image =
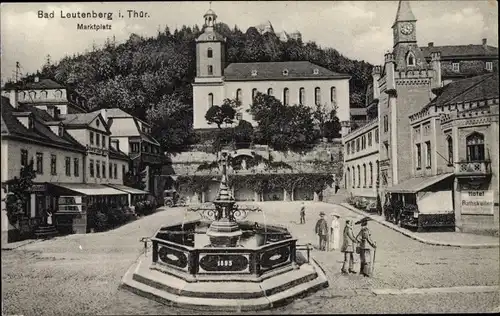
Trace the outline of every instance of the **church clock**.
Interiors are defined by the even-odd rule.
[[[413,31],[413,24],[409,23],[406,23],[401,26],[401,30],[400,28],[402,34],[407,35],[411,34]]]

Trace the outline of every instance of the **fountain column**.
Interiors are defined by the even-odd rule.
[[[224,157],[222,168],[222,177],[220,186],[216,200],[213,202],[216,209],[216,219],[211,224],[207,232],[212,246],[217,247],[236,247],[242,232],[239,226],[236,222],[233,216],[235,200],[231,194],[231,192],[227,185],[227,154],[222,157]]]

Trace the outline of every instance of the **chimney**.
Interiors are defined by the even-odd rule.
[[[428,45],[428,47],[433,47],[434,45],[434,43],[433,42],[429,42]]]
[[[107,123],[108,119],[107,121],[107,114],[106,109],[101,109],[100,113],[106,123]]]
[[[112,139],[111,141],[114,148],[115,149],[118,151],[120,151],[119,144],[119,140],[115,139]]]
[[[37,83],[39,82],[39,77],[37,76],[34,77],[34,82]]]
[[[487,45],[487,38],[483,38],[482,40],[482,44],[485,48]]]
[[[11,89],[9,95],[9,100],[12,107],[17,108],[18,106],[18,93],[16,89]]]

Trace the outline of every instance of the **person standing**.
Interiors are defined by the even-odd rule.
[[[355,223],[357,224],[361,224],[361,229],[356,237],[356,241],[360,243],[360,260],[361,264],[360,269],[360,274],[366,277],[371,276],[371,261],[370,246],[376,249],[376,242],[371,239],[371,233],[367,226],[367,222],[372,219],[366,217]]]
[[[320,218],[317,222],[315,227],[315,231],[316,233],[319,237],[319,249],[323,251],[327,250],[326,249],[327,240],[328,236],[328,226],[326,221],[324,218],[325,214],[324,212],[320,212]]]
[[[339,247],[340,243],[340,225],[339,218],[340,216],[336,214],[332,214],[333,218],[331,224],[330,231],[331,249],[336,251]]]
[[[300,213],[300,224],[305,224],[305,205],[303,201],[301,206]]]
[[[344,275],[345,274],[351,273],[356,274],[354,270],[354,250],[356,239],[353,233],[352,224],[352,220],[346,220],[346,222],[343,233],[343,243],[340,251],[344,253],[344,262],[341,271]],[[347,271],[347,266],[349,268]]]

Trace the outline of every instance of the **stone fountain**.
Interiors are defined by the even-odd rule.
[[[267,309],[289,303],[296,298],[329,286],[327,278],[319,265],[312,259],[303,255],[289,231],[284,227],[253,222],[243,221],[250,210],[238,206],[231,194],[227,184],[227,156],[222,155],[222,178],[217,198],[213,202],[214,208],[196,210],[200,215],[201,219],[161,227],[152,239],[152,257],[143,256],[127,271],[122,281],[123,287],[139,295],[147,297],[168,305],[203,310],[247,311]]]

